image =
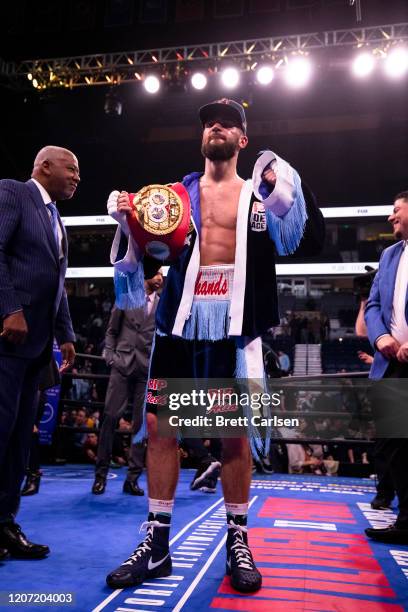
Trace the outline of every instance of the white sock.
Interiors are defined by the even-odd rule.
[[[160,514],[165,515],[171,517],[174,504],[174,499],[170,500],[161,500],[149,498],[148,503],[149,513],[156,514]]]
[[[226,514],[236,516],[236,515],[247,516],[248,512],[249,503],[248,502],[239,504],[233,503],[229,503],[225,502],[225,504]]]

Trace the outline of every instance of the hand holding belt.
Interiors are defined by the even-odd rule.
[[[160,261],[171,261],[177,258],[184,246],[186,238],[190,228],[191,210],[189,195],[187,191],[181,183],[175,183],[171,185],[162,185],[156,184],[145,187],[135,194],[129,193],[130,204],[133,210],[127,214],[128,225],[131,233],[142,252]]]

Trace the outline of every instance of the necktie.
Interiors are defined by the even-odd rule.
[[[52,227],[53,232],[58,250],[59,250],[59,246],[58,219],[58,214],[56,206],[53,202],[46,204],[46,206],[51,215],[50,219]]]
[[[145,311],[145,315],[146,317],[149,316],[150,312],[150,299],[148,295],[146,295]]]

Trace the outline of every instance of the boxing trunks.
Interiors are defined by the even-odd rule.
[[[235,338],[228,338],[229,310],[233,281],[234,265],[220,265],[218,266],[201,266],[196,281],[191,314],[185,325],[182,338],[164,335],[158,330],[155,339],[149,374],[149,386],[146,404],[147,412],[157,413],[156,390],[158,380],[181,379],[209,380],[214,379],[231,379],[236,376],[237,364],[237,347]]]

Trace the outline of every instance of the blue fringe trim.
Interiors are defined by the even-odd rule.
[[[139,262],[135,271],[131,273],[125,273],[114,270],[114,284],[117,307],[123,310],[140,308],[145,306],[144,270],[142,262]]]
[[[237,338],[236,343],[237,347],[236,358],[236,364],[235,377],[238,379],[246,379],[248,378],[246,362],[244,348],[244,343],[243,338]]]
[[[264,447],[263,452],[265,458],[269,455],[272,435],[272,426],[268,425],[266,429],[266,432],[264,440]],[[271,410],[270,406],[265,406],[267,407],[263,407],[263,413],[265,418],[271,418]],[[268,389],[266,377],[265,372],[264,373],[263,386],[264,390]]]
[[[155,329],[157,335],[160,336],[167,336],[168,334],[162,331],[158,328],[156,328],[156,331]]]
[[[134,435],[132,439],[132,444],[136,444],[144,441],[148,436],[147,426],[146,409],[146,401],[147,393],[145,393],[145,397],[143,411],[143,418],[142,423],[139,429]],[[146,392],[147,390],[147,384],[146,386]]]
[[[251,452],[255,460],[260,461],[266,453],[266,448],[269,448],[270,438],[264,442],[262,438],[259,434],[258,428],[252,424],[251,419],[253,415],[252,407],[249,405],[243,407],[243,411],[244,415],[247,419],[248,425],[248,436]],[[247,366],[245,357],[244,344],[245,340],[242,338],[238,338],[236,342],[237,347],[236,358],[236,363],[235,378],[243,380],[248,380]],[[251,392],[247,386],[245,391],[242,392]]]
[[[261,460],[264,455],[264,444],[263,440],[259,434],[257,427],[252,424],[251,420],[253,413],[251,406],[244,406],[243,409],[244,415],[248,421],[248,435],[251,452],[255,460],[261,461]]]
[[[187,340],[204,340],[215,341],[225,339],[228,335],[230,302],[227,300],[220,301],[214,300],[198,300],[193,302],[191,313],[189,318],[185,323],[182,337]]]
[[[297,172],[293,169],[295,191],[293,204],[284,217],[279,217],[270,210],[266,210],[266,216],[269,233],[276,246],[277,251],[279,255],[289,255],[297,249],[303,235],[307,216],[306,205],[301,187],[301,181]]]
[[[149,364],[148,373],[145,392],[145,396],[143,406],[143,415],[141,427],[139,429],[135,434],[132,439],[133,444],[141,442],[148,437],[147,422],[146,414],[147,392],[147,388],[150,378],[150,374],[152,359],[154,351],[155,345],[155,334],[153,338],[151,351],[150,356]]]
[[[149,366],[149,372],[146,384],[145,395],[143,406],[143,410],[142,423],[138,431],[134,435],[132,439],[132,444],[143,442],[148,436],[147,423],[146,412],[147,390],[148,383],[150,379],[150,363]],[[154,345],[154,339],[152,344]],[[152,353],[154,347],[152,347]]]

